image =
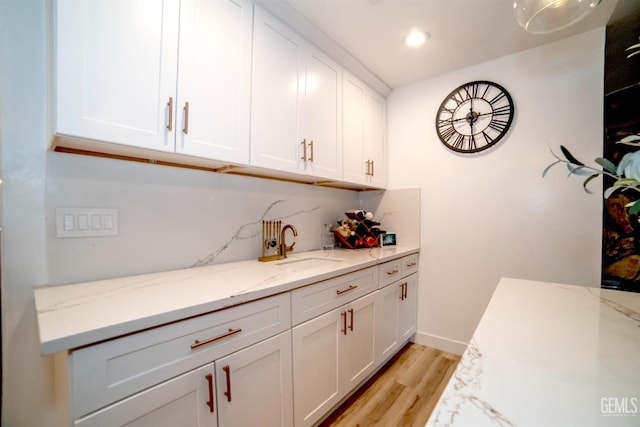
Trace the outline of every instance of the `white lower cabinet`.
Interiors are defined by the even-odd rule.
[[[140,427],[214,427],[218,425],[216,416],[207,403],[214,399],[212,374],[213,370],[213,363],[211,363],[158,385],[76,421],[75,425],[81,427],[112,427],[117,426]],[[211,408],[215,408],[215,402],[211,402]]]
[[[378,360],[382,362],[390,358],[416,331],[417,287],[417,274],[413,274],[381,289],[377,292],[378,306],[376,321],[377,351]]]
[[[375,307],[376,303],[375,292],[315,318],[293,328],[293,362],[295,399],[294,404],[295,426],[311,426],[322,417],[349,392],[369,375],[376,368],[375,347]]]
[[[287,331],[267,340],[232,354],[215,362],[218,421],[220,426],[293,426],[293,392],[291,363],[291,331]]]
[[[401,286],[404,282],[405,290],[404,298],[399,298],[399,306],[398,326],[400,345],[411,338],[417,329],[417,298],[418,274],[414,274],[401,281]]]
[[[77,421],[75,426],[90,427],[138,426],[143,427],[177,427],[254,426],[258,425],[273,426],[293,426],[293,397],[291,363],[291,332],[287,331],[273,337],[146,390]]]
[[[328,279],[281,294],[106,341],[71,351],[67,357],[68,391],[72,420],[69,424],[81,427],[147,426],[162,427],[310,426],[316,424],[368,378],[412,336],[416,328],[417,254]]]

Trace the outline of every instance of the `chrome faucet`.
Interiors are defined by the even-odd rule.
[[[284,258],[286,258],[287,251],[292,251],[295,244],[294,241],[291,246],[286,246],[286,238],[285,233],[287,229],[292,230],[294,237],[298,235],[297,229],[292,224],[288,224],[283,226],[280,234],[280,239],[279,254]]]

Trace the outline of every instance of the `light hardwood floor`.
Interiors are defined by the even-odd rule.
[[[458,363],[460,356],[416,344],[409,343],[401,350],[372,378],[328,417],[320,426],[324,427],[335,426],[363,427],[368,426],[424,426]]]

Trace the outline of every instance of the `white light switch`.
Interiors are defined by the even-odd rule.
[[[66,231],[70,231],[74,230],[75,226],[75,216],[71,214],[64,214],[63,219],[63,230]]]
[[[99,214],[95,214],[95,213],[91,215],[91,228],[94,230],[99,230],[102,228],[101,225],[101,215]]]
[[[56,233],[57,237],[80,237],[113,236],[118,235],[118,209],[92,208],[56,208]]]
[[[78,219],[78,229],[82,231],[89,229],[88,224],[88,215],[85,213],[78,213],[77,217]]]

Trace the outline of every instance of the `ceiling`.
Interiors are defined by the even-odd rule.
[[[351,55],[351,67],[341,58],[336,58],[354,73],[361,76],[354,67],[370,73],[368,81],[377,80],[375,87],[378,91],[387,93],[391,90],[423,79],[534,47],[606,25],[613,13],[617,3],[639,5],[639,0],[604,0],[588,17],[568,28],[548,35],[535,35],[526,33],[514,20],[513,0],[260,0],[264,6],[296,29],[332,56],[335,52],[342,51],[342,55]],[[427,31],[431,38],[422,48],[414,49],[404,46],[404,38],[413,28]]]

